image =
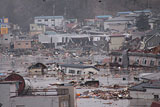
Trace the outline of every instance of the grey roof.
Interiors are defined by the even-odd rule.
[[[117,17],[110,19],[105,22],[116,21],[133,21],[131,19],[123,17]]]
[[[78,64],[60,64],[61,67],[65,67],[76,68],[84,69],[89,68],[93,68],[97,70],[98,72],[99,70],[99,69],[93,66],[89,66]]]
[[[155,74],[146,75],[142,77],[142,79],[151,80],[160,80],[160,73],[153,73]]]
[[[146,88],[159,89],[160,89],[160,81],[150,81],[148,82],[143,82],[134,86],[130,87],[129,90],[134,91],[146,91]]]

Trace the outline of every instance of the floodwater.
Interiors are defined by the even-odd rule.
[[[133,99],[129,100],[128,99],[110,100],[106,100],[95,98],[77,98],[77,107],[150,107],[152,100],[137,99]],[[14,71],[19,72],[19,74],[24,76],[27,73],[25,72],[28,66],[33,62],[55,62],[55,60],[51,58],[47,59],[49,58],[39,56],[35,57],[36,56],[25,56],[17,58],[15,58],[8,56],[1,56],[0,61],[0,74],[1,72],[6,73],[11,73],[14,69]],[[108,69],[102,69],[100,72],[99,76],[97,76],[93,77],[99,80],[101,85],[104,86],[117,84],[120,85],[126,85],[133,82],[133,77],[135,76],[134,74],[142,73],[147,71],[134,71],[130,72],[124,71],[116,71]],[[33,82],[34,87],[48,87],[50,83],[51,84],[52,84],[56,82],[62,82],[56,78],[58,77],[42,77],[40,78],[30,78]],[[105,88],[97,88],[91,89],[83,88],[81,89],[77,89],[76,92],[78,93],[82,93],[85,91],[90,90],[88,91],[95,90],[99,90],[97,89],[104,90],[109,90]],[[104,74],[108,76],[103,76]],[[124,77],[125,79],[125,80],[123,79]],[[57,60],[60,61],[62,60]],[[68,63],[68,60],[67,61]]]

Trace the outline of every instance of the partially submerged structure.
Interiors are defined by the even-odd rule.
[[[62,64],[60,65],[63,72],[67,75],[83,75],[94,74],[98,74],[99,69],[95,68],[97,67],[92,66],[88,66],[76,64]]]

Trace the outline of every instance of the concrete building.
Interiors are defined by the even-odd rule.
[[[130,52],[128,53],[129,61],[129,66],[136,66],[151,67],[156,67],[160,66],[160,56],[155,54],[150,53],[136,52]],[[122,52],[111,52],[110,55],[111,59],[111,63],[114,64],[118,65],[122,65]]]
[[[97,67],[91,66],[78,65],[74,64],[61,64],[60,66],[62,70],[62,72],[63,70],[65,74],[68,75],[83,75],[94,74],[98,74],[99,69],[95,68]]]
[[[114,34],[110,36],[109,50],[111,51],[116,50],[120,50],[121,47],[125,41],[125,35],[119,34]]]
[[[34,18],[34,23],[37,24],[42,24],[46,25],[46,27],[54,28],[55,27],[63,27],[63,25],[64,17],[62,16],[38,16]]]
[[[0,37],[0,45],[2,45],[2,47],[7,48],[9,49],[11,44],[11,41],[12,43],[14,39],[12,34],[5,34],[1,36]]]
[[[32,48],[31,44],[31,40],[16,40],[14,43],[14,49],[31,49]]]
[[[36,81],[40,84],[36,84],[41,87],[37,87],[35,83],[32,80],[26,79],[19,75],[14,73],[12,73],[7,77],[1,80],[0,85],[0,105],[3,107],[74,107],[76,106],[75,95],[75,88],[72,86],[68,84],[64,84],[64,86],[50,87],[48,87],[48,85],[43,84],[43,86],[39,85],[42,83],[38,81]]]
[[[133,24],[134,20],[129,18],[121,17],[116,17],[105,21],[104,24],[104,30],[108,30],[106,29],[110,30],[114,30],[118,32],[123,32],[128,29],[131,24]]]
[[[19,82],[17,81],[2,81],[4,82],[0,82],[0,103],[2,106],[3,107],[75,107],[75,89],[71,86],[65,86],[53,89],[49,89],[45,90],[43,89],[27,90],[31,93],[29,95],[29,93],[21,95],[18,95],[17,91],[19,86],[18,87]]]
[[[30,36],[36,35],[44,33],[46,29],[45,26],[46,25],[40,24],[30,24]]]
[[[0,21],[0,33],[1,35],[6,34],[10,33],[9,32],[8,30],[9,28],[9,23],[8,25],[9,21],[8,23],[8,18],[1,18]]]

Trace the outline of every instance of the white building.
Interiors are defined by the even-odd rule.
[[[125,41],[125,35],[119,34],[112,34],[110,37],[109,49],[110,51],[115,50],[120,50],[120,49]]]
[[[74,64],[63,64],[61,65],[60,65],[62,70],[63,70],[66,75],[83,75],[94,74],[98,74],[99,71],[100,70],[93,66],[89,66]]]
[[[51,28],[58,27],[63,27],[63,25],[64,17],[62,16],[38,16],[34,18],[34,23],[37,24],[42,24],[46,25],[46,26]]]
[[[118,32],[124,32],[129,26],[129,25],[133,24],[134,20],[132,19],[127,18],[123,17],[116,17],[105,21],[104,24],[104,29],[107,30],[105,29],[114,30]]]

